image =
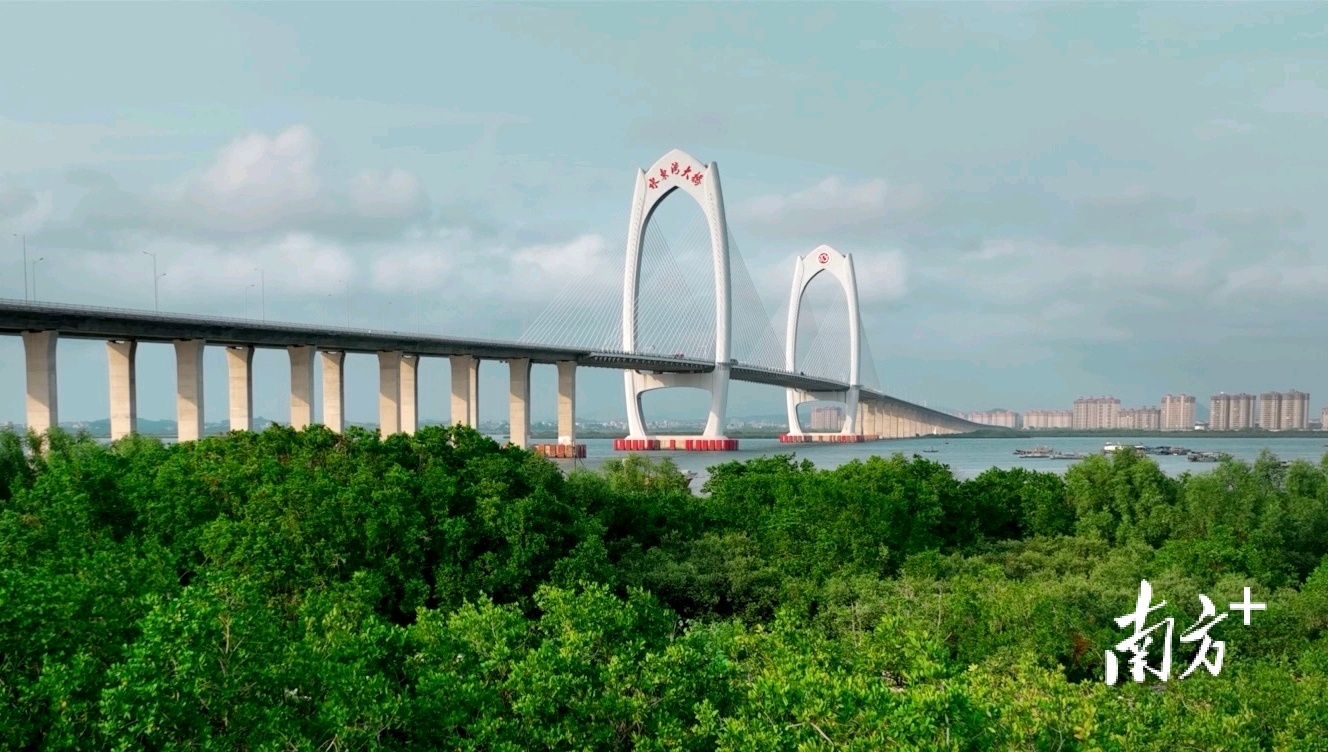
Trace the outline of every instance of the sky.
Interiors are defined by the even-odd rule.
[[[943,409],[1067,409],[1077,396],[1114,394],[1128,406],[1156,404],[1164,393],[1211,393],[1308,390],[1314,416],[1328,401],[1328,219],[1322,210],[1328,159],[1328,9],[1324,4],[999,3],[473,5],[460,3],[80,4],[75,25],[68,4],[0,3],[0,260],[0,297],[24,297],[23,235],[38,300],[152,309],[155,253],[161,310],[516,339],[562,295],[598,280],[616,306],[634,176],[674,147],[720,166],[730,230],[768,315],[779,318],[795,258],[824,243],[854,256],[873,368],[887,393]],[[106,352],[101,342],[65,341],[59,346],[61,421],[107,416]],[[139,417],[174,417],[174,355],[167,344],[139,347]],[[282,421],[289,415],[286,354],[260,350],[256,357],[255,413]],[[578,412],[587,419],[624,418],[620,373],[581,369]],[[0,336],[0,420],[23,421],[23,357],[19,339]],[[347,418],[375,421],[377,369],[371,355],[347,360]],[[421,418],[449,419],[447,363],[432,359],[421,366]],[[692,389],[647,395],[647,417],[703,417],[708,398]],[[481,419],[506,418],[507,366],[488,362],[481,369]],[[730,395],[730,416],[781,413],[779,389],[737,384]],[[226,416],[224,354],[207,353],[207,419]],[[535,367],[533,417],[554,416],[554,368]],[[699,213],[678,193],[667,201],[675,237]]]

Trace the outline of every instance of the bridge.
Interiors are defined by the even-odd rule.
[[[425,357],[448,357],[451,370],[451,418],[454,423],[478,426],[478,377],[480,360],[503,361],[509,365],[510,442],[529,447],[531,364],[554,364],[558,370],[558,443],[537,446],[542,453],[563,458],[585,455],[575,436],[576,368],[607,368],[623,371],[629,432],[615,444],[620,449],[736,450],[738,441],[725,435],[728,386],[734,380],[784,387],[789,426],[784,441],[863,441],[978,430],[977,424],[887,395],[876,381],[860,316],[853,258],[824,245],[795,260],[783,336],[778,337],[728,232],[717,167],[674,149],[645,171],[638,170],[627,236],[621,306],[610,325],[592,311],[594,301],[575,289],[567,290],[517,342],[435,335],[0,299],[0,334],[20,335],[24,343],[27,427],[41,433],[58,424],[57,344],[61,337],[107,341],[112,439],[133,433],[136,425],[136,349],[139,342],[173,343],[176,354],[178,440],[200,439],[204,421],[202,356],[206,346],[224,347],[227,356],[229,421],[233,431],[253,428],[252,361],[255,348],[287,349],[291,374],[291,425],[299,429],[315,421],[315,365],[322,376],[321,423],[336,431],[344,430],[344,359],[349,353],[378,356],[380,430],[385,434],[416,431],[418,420],[418,362]],[[687,299],[687,285],[674,283],[653,298],[666,304],[663,318],[651,322],[647,309],[652,298],[642,278],[643,264],[660,253],[647,238],[656,209],[665,198],[677,192],[692,197],[701,208],[714,292],[703,306]],[[824,274],[842,289],[848,343],[838,361],[817,350],[817,336],[798,358],[805,294],[811,282]],[[657,436],[647,433],[641,398],[646,392],[667,388],[696,388],[711,394],[707,425],[700,436]],[[807,402],[837,402],[844,412],[838,430],[803,430],[797,408]],[[743,336],[734,338],[735,307]]]

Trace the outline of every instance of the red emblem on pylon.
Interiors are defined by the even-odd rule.
[[[821,252],[818,256],[818,260],[820,264],[827,264],[829,260],[828,252]]]

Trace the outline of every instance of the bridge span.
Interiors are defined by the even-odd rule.
[[[594,347],[490,340],[106,308],[0,300],[0,334],[21,334],[25,353],[27,427],[42,432],[58,423],[56,351],[60,337],[107,341],[113,439],[136,430],[136,349],[138,342],[172,342],[176,353],[178,438],[199,439],[204,426],[202,353],[207,345],[225,348],[228,366],[229,419],[233,430],[252,428],[252,360],[255,347],[286,349],[291,367],[291,424],[298,428],[314,421],[315,364],[321,367],[323,423],[336,431],[344,428],[344,360],[347,354],[374,354],[378,358],[380,430],[385,434],[415,431],[418,417],[418,362],[423,357],[447,357],[451,370],[451,420],[471,427],[478,424],[478,365],[484,359],[509,363],[510,442],[524,447],[529,444],[531,364],[555,364],[558,370],[558,444],[538,447],[555,456],[578,456],[583,448],[575,442],[576,368],[609,368],[623,371],[628,431],[620,449],[736,449],[737,441],[725,435],[729,383],[733,379],[785,388],[789,441],[857,441],[973,431],[982,427],[948,414],[894,398],[864,382],[864,362],[871,368],[870,350],[863,333],[853,257],[824,244],[796,260],[784,335],[776,333],[759,299],[737,315],[743,324],[757,326],[759,342],[782,341],[783,354],[750,350],[744,358],[734,357],[735,303],[732,267],[742,268],[725,216],[718,167],[674,148],[647,170],[637,170],[627,235],[620,322]],[[648,227],[658,205],[673,194],[693,199],[704,215],[714,305],[694,306],[707,320],[668,321],[668,336],[676,336],[679,328],[702,333],[713,358],[667,357],[653,353],[684,351],[658,349],[660,333],[642,325],[642,271]],[[823,274],[843,288],[848,324],[848,369],[843,381],[815,372],[824,357],[798,367],[798,329],[807,285]],[[700,437],[661,437],[648,434],[640,400],[646,391],[677,387],[698,388],[712,396],[706,425]],[[844,408],[839,431],[806,432],[799,423],[798,406],[811,401],[839,402]],[[566,323],[553,331],[558,336],[585,326]],[[584,308],[585,299],[572,299],[573,307]],[[687,268],[701,275],[703,264]]]
[[[23,338],[27,388],[26,425],[41,433],[58,423],[56,343],[61,339],[102,340],[108,347],[112,438],[119,438],[136,430],[136,346],[140,341],[175,345],[177,365],[177,417],[179,440],[195,440],[203,434],[202,352],[206,345],[227,350],[230,426],[234,430],[252,429],[252,356],[255,348],[285,349],[289,355],[291,371],[291,425],[297,429],[314,422],[315,352],[323,386],[321,422],[337,432],[344,429],[344,359],[347,354],[371,354],[379,358],[379,422],[384,433],[413,432],[417,426],[418,386],[416,378],[419,358],[438,357],[450,360],[452,422],[472,426],[478,425],[478,364],[482,359],[509,363],[511,383],[509,402],[512,444],[529,445],[529,370],[532,363],[558,366],[559,444],[575,446],[575,377],[577,367],[616,369],[648,376],[714,374],[717,364],[709,360],[370,329],[365,329],[0,299],[0,335],[17,335]],[[975,430],[976,424],[869,389],[861,389],[859,419],[872,437],[895,438]],[[844,393],[851,385],[829,379],[734,362],[728,367],[728,378],[780,387],[807,395]]]

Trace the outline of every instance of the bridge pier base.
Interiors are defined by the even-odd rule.
[[[695,436],[680,436],[670,437],[658,437],[636,438],[631,437],[614,439],[614,449],[618,451],[738,451],[740,441],[736,438]]]
[[[228,346],[226,350],[229,378],[229,407],[230,429],[234,431],[253,431],[253,391],[252,362],[254,349],[250,346]]]
[[[396,351],[378,351],[379,367],[379,435],[384,439],[401,431],[401,351]]]
[[[107,341],[109,376],[110,438],[114,441],[136,432],[136,340]]]
[[[25,356],[26,390],[26,428],[43,435],[58,424],[57,350],[58,331],[22,332]]]
[[[558,405],[557,409],[558,439],[556,444],[542,443],[533,445],[532,449],[543,456],[558,459],[577,459],[586,457],[586,445],[575,442],[576,361],[558,361],[557,365],[558,377]]]
[[[177,364],[177,441],[197,441],[202,437],[204,430],[203,356],[205,348],[205,341],[200,339],[193,340],[176,340],[174,344]]]
[[[322,423],[333,432],[340,433],[344,431],[344,352],[336,351],[320,351],[319,356],[322,380]]]
[[[296,430],[303,430],[313,421],[314,351],[313,346],[288,346],[287,350],[290,363],[290,426]]]
[[[449,356],[451,372],[451,420],[454,425],[463,425],[474,428],[478,428],[478,405],[479,401],[478,388],[478,378],[479,360],[472,356]]]

